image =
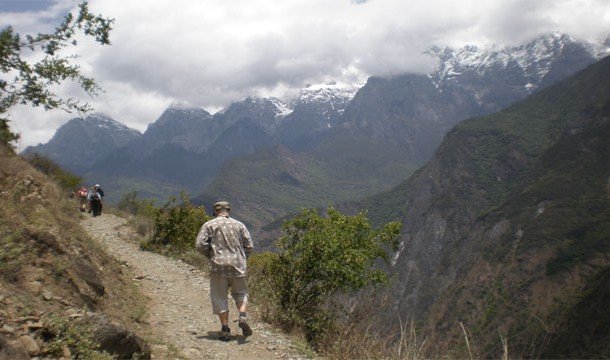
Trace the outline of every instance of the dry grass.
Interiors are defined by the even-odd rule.
[[[85,310],[101,313],[139,333],[144,333],[145,311],[140,311],[134,319],[132,309],[146,309],[146,300],[130,280],[128,270],[107,255],[80,227],[80,214],[77,203],[47,177],[35,170],[24,160],[13,154],[10,150],[0,145],[0,247],[0,310],[0,324],[14,325],[19,328],[19,320],[27,317],[64,319],[68,309]]]

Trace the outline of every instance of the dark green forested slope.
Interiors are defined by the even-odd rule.
[[[357,206],[368,209],[370,216],[378,222],[399,219],[404,223],[402,246],[393,268],[396,273],[395,293],[402,294],[395,304],[404,318],[413,317],[429,337],[428,343],[438,350],[467,356],[460,323],[464,324],[481,356],[499,356],[502,352],[500,334],[507,339],[511,356],[536,357],[606,357],[610,355],[607,326],[610,314],[601,304],[610,302],[606,287],[610,262],[610,58],[606,58],[576,75],[498,113],[462,122],[449,133],[431,161],[407,181],[388,192],[366,200]]]

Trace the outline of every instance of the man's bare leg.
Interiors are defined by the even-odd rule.
[[[230,339],[230,329],[228,325],[229,315],[229,311],[226,311],[219,314],[218,315],[222,327],[221,329],[220,340],[227,341]]]
[[[244,336],[248,336],[252,335],[252,330],[248,323],[247,322],[246,309],[247,311],[247,303],[248,302],[245,301],[241,302],[237,302],[236,305],[239,312],[238,325],[242,330],[242,332]]]
[[[228,326],[229,315],[229,311],[226,311],[219,314],[218,315],[219,319],[221,323],[221,326]]]

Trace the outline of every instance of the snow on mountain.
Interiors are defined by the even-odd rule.
[[[278,118],[283,118],[288,115],[292,113],[294,110],[289,104],[285,102],[278,98],[273,97],[268,99],[276,108],[276,113],[275,117]]]
[[[514,46],[501,46],[495,45],[488,48],[482,48],[470,45],[457,49],[434,46],[426,52],[439,60],[437,68],[429,76],[437,88],[441,88],[448,83],[458,81],[461,76],[468,72],[475,71],[479,76],[501,69],[506,69],[510,67],[516,67],[527,80],[525,88],[535,89],[550,70],[554,62],[563,51],[570,45],[577,45],[584,46],[592,56],[599,59],[609,52],[610,48],[597,46],[576,39],[568,35],[556,32],[541,36],[524,45]]]
[[[113,133],[118,132],[126,132],[132,134],[141,134],[137,130],[130,128],[123,124],[115,120],[104,114],[100,113],[93,113],[82,119],[84,122],[97,127],[108,130]]]
[[[328,102],[332,104],[338,102],[343,103],[347,103],[354,97],[356,93],[364,84],[354,84],[356,85],[342,83],[338,83],[334,81],[326,84],[321,84],[309,85],[301,90],[299,98],[295,102],[299,103]]]
[[[23,154],[37,153],[50,158],[63,167],[78,174],[82,174],[86,170],[96,161],[102,159],[115,149],[119,149],[131,142],[142,137],[141,133],[101,113],[94,113],[82,118],[73,118],[59,128],[49,142],[25,149]]]
[[[200,107],[196,107],[187,103],[183,102],[173,102],[175,103],[171,103],[167,110],[180,112],[186,115],[199,116],[203,114],[209,114],[206,110]]]
[[[245,101],[262,104],[271,103],[275,108],[275,121],[280,120],[293,113],[296,107],[304,106],[327,105],[331,111],[342,112],[347,104],[354,96],[359,89],[363,84],[352,85],[333,81],[326,84],[309,84],[300,91],[298,98],[294,99],[273,97],[261,98],[249,98]]]
[[[604,42],[601,42],[597,44],[592,44],[590,48],[590,51],[595,57],[598,60],[602,58],[610,55],[610,34],[605,40]]]

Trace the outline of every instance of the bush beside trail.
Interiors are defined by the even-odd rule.
[[[402,226],[397,222],[388,223],[380,229],[373,229],[364,213],[348,217],[330,207],[324,217],[314,210],[305,210],[298,216],[284,223],[284,235],[277,241],[278,253],[268,253],[256,254],[250,259],[251,285],[254,301],[264,302],[265,315],[269,321],[278,323],[289,331],[297,328],[303,331],[309,342],[316,348],[331,347],[336,337],[339,320],[347,314],[350,293],[368,287],[381,286],[388,283],[387,274],[376,265],[388,259],[389,250],[396,250],[397,240]]]

